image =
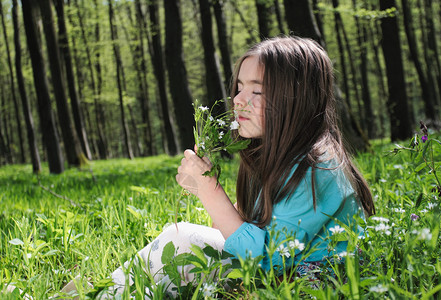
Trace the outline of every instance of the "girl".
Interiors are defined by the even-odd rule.
[[[212,167],[207,158],[200,159],[191,149],[185,151],[175,179],[181,186],[198,197],[213,220],[214,228],[186,223],[169,226],[151,243],[138,253],[157,281],[168,281],[161,272],[163,265],[161,261],[162,249],[171,240],[179,253],[190,252],[189,247],[193,244],[203,247],[206,243],[219,250],[224,250],[239,258],[263,256],[262,267],[267,270],[273,266],[282,265],[282,255],[274,254],[270,262],[266,246],[274,239],[277,244],[290,236],[314,249],[313,253],[304,259],[305,262],[321,262],[334,253],[329,251],[327,236],[331,235],[329,230],[337,225],[336,220],[348,225],[354,216],[368,217],[375,212],[373,201],[366,182],[352,162],[342,142],[336,119],[332,64],[324,50],[313,40],[291,37],[279,37],[264,41],[255,45],[238,60],[232,84],[232,97],[237,119],[240,125],[237,133],[239,139],[251,139],[250,147],[240,153],[240,165],[237,182],[237,202],[234,206],[215,178],[201,175]],[[125,272],[120,268],[111,275],[115,284],[113,292],[122,292],[126,281]],[[298,247],[295,257],[286,263],[293,264],[302,259],[302,247]],[[192,280],[191,265],[182,268],[187,280]],[[336,253],[345,251],[347,244],[340,241],[335,248]],[[279,234],[269,235],[270,228]]]

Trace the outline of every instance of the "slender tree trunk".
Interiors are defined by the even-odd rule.
[[[124,143],[126,155],[128,158],[133,159],[133,153],[130,141],[129,133],[126,118],[124,105],[123,100],[123,80],[121,72],[122,72],[122,63],[119,46],[118,45],[118,38],[116,26],[114,25],[114,21],[113,0],[108,0],[109,12],[109,19],[111,38],[113,45],[113,50],[115,59],[116,67],[116,78],[118,91],[119,103],[120,109],[121,123],[123,134]]]
[[[357,31],[357,40],[359,48],[360,63],[359,68],[360,68],[362,97],[364,110],[364,114],[359,113],[364,116],[365,124],[368,134],[369,138],[374,138],[375,132],[375,122],[372,107],[371,93],[370,93],[368,80],[367,59],[367,48],[366,27],[362,19],[360,24],[360,18],[355,14],[355,20]],[[353,6],[355,11],[357,8],[357,4],[355,0],[353,0]]]
[[[432,4],[432,0],[424,0],[425,21],[426,25],[427,40],[427,47],[429,52],[431,63],[432,68],[435,77],[438,84],[438,92],[441,93],[441,67],[440,58],[438,48],[439,32],[438,35],[434,25],[434,20]]]
[[[413,25],[413,19],[411,11],[407,0],[401,0],[403,13],[403,21],[408,44],[411,57],[418,75],[424,106],[425,114],[428,119],[434,120],[438,119],[437,109],[435,104],[436,100],[435,88],[429,84],[424,73],[422,65],[420,61],[420,56],[418,48],[415,37]]]
[[[27,42],[31,59],[33,72],[34,81],[38,102],[38,110],[40,118],[40,125],[44,143],[47,153],[49,165],[49,169],[51,173],[62,173],[64,170],[64,164],[59,143],[59,139],[55,125],[55,122],[50,101],[50,97],[49,88],[46,75],[46,68],[44,63],[43,56],[37,29],[37,23],[34,15],[38,9],[38,4],[32,0],[22,0],[22,7],[24,23],[26,32]]]
[[[25,86],[24,78],[22,73],[21,52],[21,45],[19,29],[18,18],[18,8],[17,0],[12,0],[12,13],[14,32],[15,56],[15,67],[18,86],[21,99],[23,112],[23,116],[25,121],[27,134],[28,144],[32,164],[33,168],[33,173],[38,174],[41,170],[40,156],[38,150],[35,134],[34,127],[33,117],[30,108],[30,106],[26,91]]]
[[[221,79],[218,61],[216,55],[213,39],[212,28],[212,20],[209,2],[208,0],[199,0],[200,15],[201,15],[202,30],[201,35],[204,52],[204,64],[206,72],[205,74],[207,90],[207,95],[209,106],[213,107],[216,101],[223,99],[226,100],[226,95],[225,88]],[[225,111],[225,105],[218,105],[213,109],[213,113],[215,116],[219,115]]]
[[[248,45],[249,44],[256,42],[258,39],[255,35],[254,33],[255,31],[252,25],[249,24],[247,20],[243,14],[243,11],[239,8],[236,0],[232,0],[231,3],[235,12],[239,17],[242,23],[244,28],[246,29],[248,34],[248,38],[246,40]]]
[[[157,81],[157,86],[159,95],[160,109],[163,121],[163,125],[165,137],[165,142],[166,152],[170,155],[175,155],[181,150],[177,142],[176,136],[174,132],[172,124],[173,116],[170,111],[168,101],[167,88],[165,76],[164,57],[161,42],[161,36],[159,16],[158,0],[150,1],[148,8],[150,24],[151,44],[151,58],[155,76]],[[185,141],[181,139],[184,137],[180,135],[180,141],[181,147],[186,147]],[[171,89],[176,88],[174,84],[179,85],[173,81],[169,82]],[[165,2],[164,7],[165,18],[167,18],[168,11]],[[182,124],[177,120],[179,131]],[[173,93],[171,90],[173,101],[175,101]],[[167,51],[171,51],[173,50],[166,47]],[[174,22],[180,21],[180,19],[175,19]],[[185,102],[185,93],[182,97]],[[166,44],[167,42],[167,30],[166,32]],[[179,114],[175,114],[177,118]]]
[[[57,15],[59,44],[60,48],[60,53],[62,56],[64,63],[71,106],[76,133],[80,143],[83,152],[88,160],[92,159],[84,123],[81,107],[80,99],[77,92],[75,84],[75,78],[72,64],[72,60],[68,40],[66,27],[64,13],[64,0],[55,0],[55,4]]]
[[[19,106],[16,94],[15,85],[14,74],[10,52],[8,37],[6,29],[2,4],[0,0],[0,12],[2,24],[4,39],[6,48],[7,60],[9,72],[11,92],[14,108],[15,116],[15,120],[17,127],[17,134],[19,143],[20,153],[20,157],[19,162],[24,163],[25,161],[25,155],[23,137],[22,129]]]
[[[152,127],[150,115],[150,102],[148,90],[149,90],[147,76],[147,63],[144,54],[146,52],[144,48],[144,37],[146,36],[144,20],[144,15],[142,11],[140,0],[135,0],[135,13],[137,25],[136,36],[134,38],[135,42],[134,53],[134,61],[138,78],[138,84],[139,88],[138,95],[138,99],[141,109],[142,127],[143,139],[146,149],[142,154],[148,156],[153,155],[153,147],[152,143],[153,139],[152,132]]]
[[[193,149],[194,145],[193,128],[195,125],[193,115],[192,98],[188,83],[187,73],[183,56],[182,33],[182,22],[180,12],[180,0],[164,0],[165,24],[165,59],[168,73],[169,88],[172,98],[180,137],[181,147],[188,149]]]
[[[388,91],[389,93],[387,106],[390,119],[391,137],[392,141],[408,139],[412,134],[412,128],[406,91],[406,87],[404,77],[404,72],[402,60],[402,56],[398,25],[396,16],[381,19],[381,25],[383,37],[382,40],[382,48],[385,61],[388,84]],[[396,8],[395,0],[380,0],[380,9],[383,10]]]
[[[279,2],[278,0],[274,0],[274,4],[276,17],[277,20],[278,28],[280,34],[284,34],[285,32],[284,25],[282,19]]]
[[[221,54],[225,83],[225,86],[229,86],[232,78],[232,70],[230,54],[229,48],[229,44],[226,26],[225,16],[223,10],[223,0],[216,0],[212,2],[214,10],[215,17],[216,21],[217,33],[219,43],[219,47]]]
[[[270,27],[271,19],[270,12],[269,8],[270,4],[268,0],[255,0],[255,4],[257,12],[259,31],[260,39],[262,40],[267,39],[270,35]]]
[[[4,130],[4,137],[2,133],[2,136],[0,145],[2,149],[3,148],[2,152],[5,159],[5,163],[13,164],[14,161],[10,145],[11,145],[10,140],[10,135],[8,131],[9,125],[10,124],[9,119],[9,114],[8,110],[6,106],[6,98],[4,89],[5,83],[4,85],[2,76],[0,76],[0,96],[1,100],[0,113],[0,121],[4,121],[3,122],[2,126]],[[3,114],[3,118],[1,118],[2,116]],[[1,127],[0,130],[1,132]]]
[[[379,44],[375,42],[375,37],[379,35],[374,33],[371,27],[368,27],[368,33],[371,44],[373,51],[374,66],[373,70],[375,74],[375,78],[377,78],[378,84],[378,97],[381,108],[387,107],[383,99],[387,99],[387,94],[385,85],[384,80],[385,76],[383,74],[383,68],[380,62],[379,53]],[[380,137],[386,137],[385,131],[386,115],[383,111],[383,109],[379,110],[380,133]]]
[[[52,15],[51,0],[39,0],[41,15],[42,15],[43,25],[49,60],[53,90],[57,106],[58,118],[62,134],[64,145],[64,147],[69,165],[79,166],[83,163],[84,155],[81,150],[76,133],[73,129],[66,96],[65,91],[65,84],[62,69],[57,38],[54,26],[54,20]]]
[[[320,14],[320,9],[318,5],[318,0],[312,0],[312,6],[313,12],[316,22],[318,28],[320,33],[323,40],[326,40],[324,33],[324,28],[322,18]]]

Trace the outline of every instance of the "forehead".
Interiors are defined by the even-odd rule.
[[[242,83],[253,83],[262,84],[263,78],[263,67],[259,60],[256,56],[249,56],[242,61],[239,72],[238,77],[238,81]]]

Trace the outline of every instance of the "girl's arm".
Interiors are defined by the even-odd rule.
[[[213,222],[212,223],[212,228],[219,229],[217,225]],[[233,205],[236,210],[237,210],[237,203],[237,202],[233,204],[235,205]]]
[[[181,164],[178,168],[178,173],[176,177],[178,184],[199,198],[216,226],[221,232],[226,239],[240,227],[244,222],[226,194],[221,185],[217,183],[216,177],[204,176],[202,174],[211,169],[211,162],[205,157],[202,159],[198,157],[194,151],[186,149],[184,153],[184,157],[181,162]]]

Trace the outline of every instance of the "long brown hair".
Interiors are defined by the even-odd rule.
[[[311,176],[314,207],[316,207],[314,180],[315,169],[326,153],[326,160],[331,159],[338,163],[338,167],[342,169],[350,182],[368,216],[375,213],[372,196],[366,182],[351,160],[343,144],[337,121],[333,88],[333,69],[331,61],[322,47],[312,40],[294,37],[278,37],[263,41],[255,45],[238,60],[232,82],[231,99],[237,94],[238,74],[242,63],[247,57],[254,56],[258,58],[263,70],[262,94],[264,101],[264,114],[263,137],[253,138],[248,148],[240,152],[241,159],[237,182],[237,195],[238,211],[245,220],[262,227],[268,224],[271,220],[273,205],[292,194],[309,168],[312,168]],[[292,168],[297,165],[295,172],[291,175]]]

